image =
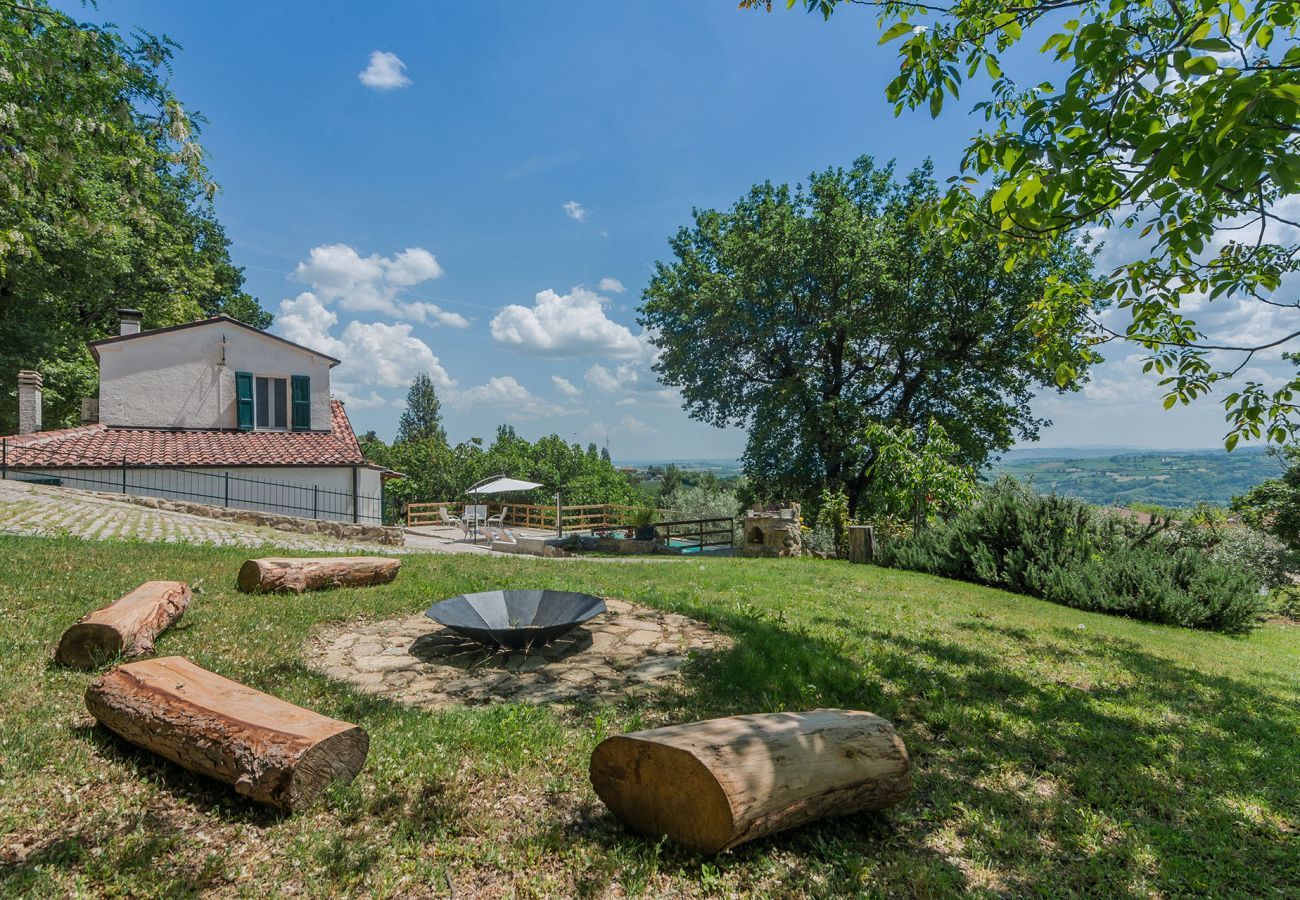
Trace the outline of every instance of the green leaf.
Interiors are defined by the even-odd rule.
[[[906,22],[898,22],[885,31],[879,40],[877,45],[882,45],[892,41],[904,35],[909,34],[913,31],[913,26]]]
[[[1183,74],[1189,76],[1204,75],[1210,75],[1218,70],[1218,62],[1213,56],[1199,56],[1190,58],[1177,67]]]

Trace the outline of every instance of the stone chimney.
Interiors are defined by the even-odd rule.
[[[42,398],[43,378],[37,371],[23,370],[18,372],[18,434],[25,434],[42,431]]]
[[[142,314],[140,310],[125,308],[121,308],[117,310],[120,321],[120,335],[124,336],[137,334],[141,332]]]

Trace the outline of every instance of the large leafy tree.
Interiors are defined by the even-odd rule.
[[[420,373],[415,378],[409,388],[406,400],[406,408],[399,419],[397,442],[405,442],[430,439],[446,443],[446,434],[442,423],[441,406],[431,377],[426,373]]]
[[[209,178],[202,149],[195,139],[196,123],[166,85],[173,44],[146,34],[122,35],[111,28],[76,21],[38,0],[0,3],[0,249],[0,412],[0,434],[12,431],[16,411],[12,399],[18,368],[37,368],[46,376],[45,423],[52,427],[75,419],[80,398],[94,394],[97,374],[84,342],[115,332],[117,306],[141,308],[147,327],[164,326],[223,311],[263,328],[271,318],[242,288],[242,271],[230,262],[227,239],[210,206],[215,187]]]
[[[1034,336],[1017,325],[1051,282],[1078,285],[1089,278],[1090,255],[1066,239],[1053,240],[1045,253],[1010,269],[995,240],[959,240],[925,225],[923,216],[940,194],[927,165],[898,182],[891,166],[878,167],[865,156],[848,170],[832,169],[811,176],[807,186],[758,185],[728,210],[696,210],[693,223],[670,240],[674,260],[659,264],[644,296],[640,319],[662,352],[656,367],[663,382],[680,388],[690,415],[711,424],[748,427],[745,471],[757,492],[809,498],[826,489],[845,492],[855,513],[870,486],[873,455],[863,431],[872,422],[919,428],[937,420],[960,450],[960,463],[976,466],[1017,439],[1032,439],[1043,422],[1032,414],[1028,403],[1038,388],[1057,384],[1054,369],[1033,357]]]
[[[884,41],[900,40],[900,73],[885,89],[898,110],[923,106],[936,116],[967,79],[989,78],[993,96],[975,107],[986,124],[969,142],[962,164],[968,179],[996,179],[997,191],[982,215],[965,217],[965,228],[996,232],[1018,256],[1041,252],[1035,238],[1086,228],[1129,230],[1135,250],[1088,296],[1066,285],[1046,293],[1025,318],[1031,328],[1053,338],[1067,325],[1089,340],[1044,341],[1039,350],[1068,376],[1095,357],[1095,344],[1118,338],[1132,342],[1148,352],[1148,369],[1167,388],[1166,406],[1190,402],[1235,377],[1224,396],[1229,450],[1243,437],[1284,441],[1297,429],[1300,376],[1272,388],[1238,375],[1260,353],[1293,346],[1300,333],[1300,223],[1290,201],[1300,190],[1300,6],[1288,0],[1046,0],[961,0],[937,3],[849,0],[787,0],[828,17],[848,2],[876,9]],[[1205,323],[1226,305],[1269,321],[1266,333],[1231,340]],[[1118,326],[1082,312],[1098,297],[1123,310]],[[959,184],[949,199],[949,212],[969,211]],[[770,0],[743,0],[742,6],[771,8]],[[1020,50],[1030,40],[1042,57]]]

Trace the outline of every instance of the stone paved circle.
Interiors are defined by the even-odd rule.
[[[674,678],[693,657],[731,645],[729,639],[682,615],[634,606],[623,601],[606,599],[607,611],[548,646],[525,653],[491,653],[421,614],[405,618],[340,625],[318,632],[307,645],[307,661],[312,667],[368,693],[381,695],[402,703],[432,708],[500,702],[535,703],[613,701],[635,691],[654,689]]]

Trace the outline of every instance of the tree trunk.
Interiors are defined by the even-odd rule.
[[[877,552],[877,545],[873,526],[865,525],[849,525],[848,529],[849,537],[849,552],[848,557],[850,562],[860,564],[873,563]]]
[[[248,560],[242,566],[238,576],[238,588],[245,592],[300,592],[338,587],[356,587],[389,583],[395,579],[401,566],[400,559],[381,557],[330,557],[326,558],[268,558]]]
[[[912,786],[908,753],[890,722],[867,712],[824,709],[800,713],[774,713],[723,718],[611,737],[595,748],[590,765],[591,782],[603,802],[632,829],[654,836],[665,835],[686,848],[709,855],[756,838],[822,818],[895,805],[907,797]]]
[[[368,753],[369,737],[360,727],[332,719],[216,675],[179,656],[125,664],[94,680],[86,690],[86,706],[96,719],[114,733],[185,768],[234,786],[236,792],[253,800],[292,811],[306,807],[334,779],[352,780],[360,769]]]
[[[191,600],[191,591],[186,583],[171,581],[148,581],[113,603],[84,616],[64,632],[55,651],[55,660],[65,665],[81,668],[92,668],[118,656],[137,657],[152,653],[156,637],[183,615]]]

